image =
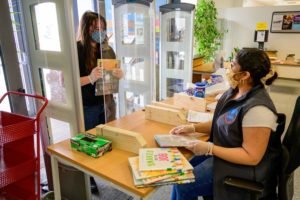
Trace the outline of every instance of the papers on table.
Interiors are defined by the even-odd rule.
[[[214,102],[207,105],[207,110],[212,111],[214,111],[216,107],[217,103],[218,102]]]
[[[196,142],[199,140],[194,136],[186,136],[180,135],[162,134],[158,134],[160,135],[155,135],[154,137],[156,141],[160,147],[182,147],[189,146],[191,143]]]
[[[204,123],[202,122],[207,122],[212,120],[213,115],[212,113],[202,112],[198,112],[191,110],[189,110],[187,120],[189,122],[193,122],[197,123],[200,122]]]

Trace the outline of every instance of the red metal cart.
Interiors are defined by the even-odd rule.
[[[40,134],[39,136],[40,128],[40,124],[39,122],[41,113],[45,108],[49,101],[44,97],[36,95],[33,95],[10,91],[6,93],[0,98],[0,104],[7,95],[19,95],[33,98],[37,100],[42,100],[43,104],[37,113],[35,117],[29,117],[14,113],[4,112],[6,111],[0,111],[0,199],[12,199],[33,200],[40,199]]]

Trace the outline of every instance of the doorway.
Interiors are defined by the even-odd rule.
[[[48,169],[47,178],[51,178],[51,169],[50,158],[46,149],[48,145],[70,137],[84,130],[83,125],[83,117],[81,105],[81,98],[79,76],[79,72],[73,68],[78,65],[76,47],[73,18],[69,8],[73,6],[73,1],[69,0],[28,0],[24,1],[18,0],[5,0],[0,2],[0,10],[1,16],[0,23],[0,27],[6,27],[0,29],[0,79],[1,83],[0,88],[3,93],[8,90],[13,91],[21,91],[30,94],[36,94],[44,96],[50,101],[44,113],[44,119],[41,125],[41,135],[43,147],[43,155],[45,158],[45,165]],[[1,105],[1,110],[11,111],[31,116],[35,115],[36,108],[34,102],[26,101],[22,102],[21,101],[7,101]]]

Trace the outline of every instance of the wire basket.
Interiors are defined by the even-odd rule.
[[[44,102],[40,109],[38,111],[35,117],[29,117],[14,113],[0,111],[0,200],[3,196],[6,199],[40,199],[40,138],[39,134],[40,124],[40,115],[48,104],[48,100],[42,96],[26,94],[17,92],[9,91],[0,98],[0,104],[6,96],[12,95],[16,95],[30,97]]]

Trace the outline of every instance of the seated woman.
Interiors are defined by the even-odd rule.
[[[172,195],[173,200],[195,199],[199,196],[214,196],[214,200],[224,200],[228,199],[233,200],[250,199],[250,194],[245,191],[225,186],[223,183],[225,176],[231,176],[243,178],[264,183],[266,189],[261,196],[268,199],[275,199],[276,191],[276,181],[272,180],[275,176],[278,160],[280,153],[280,138],[275,136],[274,132],[277,126],[277,113],[274,105],[264,86],[269,85],[277,78],[277,73],[272,70],[269,58],[264,51],[256,49],[242,49],[237,54],[234,62],[231,63],[231,69],[229,69],[228,78],[231,88],[225,92],[218,102],[212,122],[178,126],[170,131],[171,134],[185,134],[197,131],[198,132],[210,133],[210,137],[209,142],[199,141],[186,147],[196,155],[191,161],[194,168],[194,173],[196,178],[195,182],[190,184],[174,185]]]

